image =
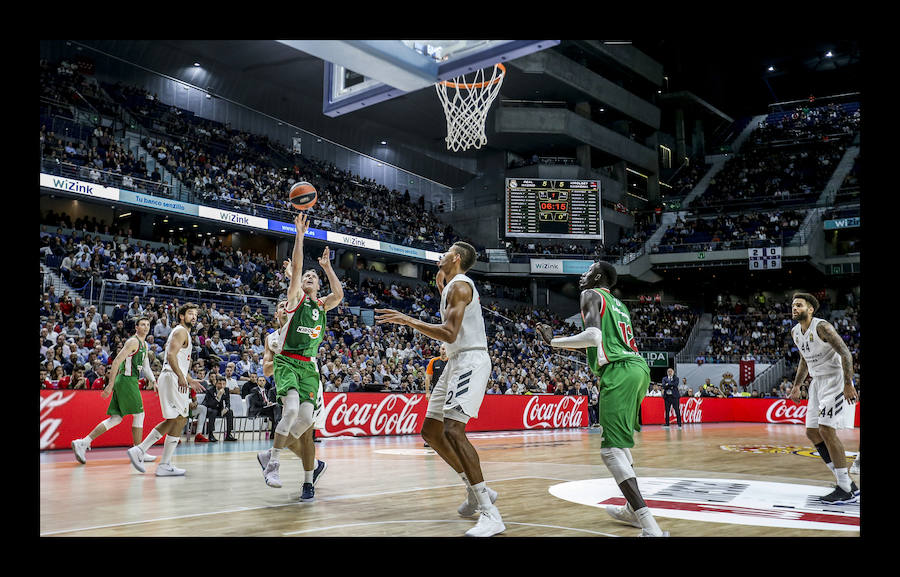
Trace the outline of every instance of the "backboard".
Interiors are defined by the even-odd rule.
[[[414,91],[499,63],[506,62],[559,44],[559,40],[281,40],[277,41],[325,61],[323,105],[323,113],[332,118]]]

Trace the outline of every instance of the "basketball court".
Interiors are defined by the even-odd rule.
[[[87,465],[78,465],[70,451],[44,452],[40,459],[40,536],[138,537],[143,536],[384,537],[461,537],[477,520],[458,517],[456,510],[466,493],[458,476],[416,436],[326,438],[316,445],[318,456],[329,465],[316,487],[316,500],[300,503],[301,464],[294,454],[282,458],[282,490],[265,486],[255,452],[268,448],[272,441],[254,440],[212,444],[182,443],[176,452],[174,463],[188,471],[184,477],[154,477],[155,463],[142,475],[131,466],[123,448],[90,450]],[[803,426],[784,424],[723,423],[719,424],[687,424],[681,430],[648,424],[637,436],[633,453],[640,487],[660,526],[674,537],[859,537],[860,504],[826,505],[814,499],[831,491],[833,478],[808,442]],[[613,520],[604,510],[605,504],[623,505],[621,494],[600,458],[600,430],[580,429],[472,433],[470,438],[479,453],[487,484],[499,493],[497,503],[507,528],[499,537],[636,537],[640,530]],[[859,428],[840,433],[847,447],[858,446]]]

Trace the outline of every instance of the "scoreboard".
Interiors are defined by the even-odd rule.
[[[782,247],[751,248],[748,249],[748,258],[749,270],[766,270],[781,269]]]
[[[506,178],[505,229],[506,237],[597,239],[603,239],[599,180],[563,180]]]

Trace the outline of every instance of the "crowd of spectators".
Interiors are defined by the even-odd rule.
[[[786,246],[798,231],[805,218],[804,212],[796,210],[775,210],[768,212],[748,212],[710,217],[683,218],[678,216],[675,223],[668,227],[661,240],[650,249],[654,253],[689,252],[742,249],[751,247]]]
[[[861,116],[858,102],[848,103],[830,102],[822,105],[812,101],[797,106],[790,110],[773,112],[760,122],[751,137],[755,145],[769,144],[785,141],[819,140],[854,134],[859,130]]]
[[[669,184],[671,188],[666,194],[667,197],[683,197],[690,193],[700,180],[704,176],[712,165],[705,162],[702,157],[694,157],[689,164],[683,165],[681,169],[676,172],[675,177]]]

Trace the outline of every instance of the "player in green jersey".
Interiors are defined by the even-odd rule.
[[[332,292],[323,299],[317,298],[321,280],[315,270],[303,271],[303,241],[309,225],[308,217],[301,211],[295,219],[296,235],[291,261],[291,272],[285,311],[287,319],[280,329],[278,342],[279,354],[275,355],[273,366],[277,394],[283,406],[282,417],[275,429],[275,438],[264,472],[264,478],[267,485],[277,488],[282,486],[279,474],[280,451],[287,446],[292,437],[296,440],[313,425],[320,383],[317,359],[318,349],[324,337],[326,322],[326,312],[336,307],[343,300],[343,289],[331,265],[327,246],[319,261],[328,279]]]
[[[668,532],[661,531],[639,491],[630,450],[634,445],[634,431],[640,431],[639,413],[642,400],[648,389],[650,377],[649,367],[637,349],[628,308],[609,291],[616,284],[617,274],[614,265],[598,260],[581,277],[579,285],[582,291],[580,301],[584,331],[572,337],[552,337],[552,329],[546,325],[539,325],[537,332],[550,346],[571,349],[586,349],[590,371],[599,378],[600,408],[599,422],[602,427],[601,456],[628,503],[621,507],[607,507],[607,512],[615,518],[642,529],[641,536],[668,536]]]
[[[108,384],[101,393],[101,398],[111,397],[107,413],[109,417],[97,425],[86,437],[73,440],[71,446],[78,462],[86,464],[86,451],[90,449],[91,442],[107,431],[121,423],[125,415],[132,415],[132,427],[133,445],[139,444],[142,440],[144,411],[138,381],[142,374],[146,377],[149,383],[148,390],[155,390],[156,380],[146,360],[148,350],[145,339],[150,329],[150,320],[146,317],[141,317],[136,320],[135,335],[128,339],[113,361],[107,380]],[[144,460],[153,461],[156,456],[146,455]]]

